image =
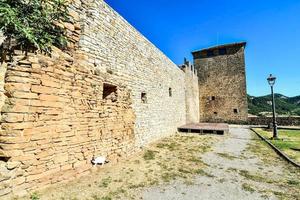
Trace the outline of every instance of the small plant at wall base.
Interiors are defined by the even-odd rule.
[[[39,50],[50,54],[52,45],[62,48],[66,46],[67,42],[64,32],[64,28],[58,25],[58,23],[70,21],[65,0],[0,0],[0,30],[4,35],[6,39],[2,48],[2,54],[6,51],[11,51],[16,48],[26,51],[31,50]]]

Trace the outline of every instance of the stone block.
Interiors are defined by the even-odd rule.
[[[38,80],[26,77],[14,76],[7,76],[5,80],[8,84],[9,82],[20,83],[25,83],[36,84],[40,84],[40,80]]]
[[[22,184],[25,183],[26,178],[21,176],[22,177],[18,177],[14,179],[11,181],[12,185],[17,186]]]
[[[53,101],[55,102],[51,101],[40,101],[40,106],[45,107],[58,108],[62,108],[64,105],[64,103],[60,102]]]
[[[64,163],[68,161],[69,157],[67,153],[63,154],[57,154],[53,160],[53,161],[55,164],[59,164]]]
[[[63,165],[61,166],[61,170],[64,171],[73,169],[73,165],[71,164],[66,164],[68,165]]]
[[[44,94],[54,94],[58,92],[58,90],[54,88],[50,87],[43,86],[37,85],[32,85],[31,90],[31,92],[35,93]]]
[[[25,83],[6,83],[4,86],[5,90],[8,91],[12,92],[17,91],[25,92],[29,92],[31,87],[31,84]]]
[[[2,112],[5,113],[10,113],[8,112],[15,113],[35,113],[36,111],[36,109],[29,106],[23,105],[19,105],[21,104],[16,105],[4,104],[2,108]]]
[[[4,129],[13,130],[17,130],[26,129],[30,128],[34,126],[34,123],[32,122],[21,122],[17,123],[17,122],[15,123],[2,123],[2,128]]]
[[[0,197],[8,194],[12,192],[12,188],[8,187],[7,188],[1,189],[0,192]]]
[[[11,161],[6,163],[6,167],[8,170],[12,170],[19,167],[21,164],[21,162],[17,161],[13,162],[15,161]]]
[[[22,113],[4,113],[2,116],[2,122],[23,122],[24,118],[24,114]]]
[[[35,93],[25,92],[15,92],[11,95],[14,95],[12,96],[16,98],[27,99],[37,99],[38,97],[39,96]]]
[[[71,31],[75,31],[74,25],[70,23],[63,23],[64,27],[69,30]]]
[[[30,56],[29,55],[28,60],[31,64],[37,64],[39,61],[37,56]]]
[[[42,85],[44,86],[56,88],[61,88],[61,84],[50,80],[44,79],[42,79]]]
[[[26,183],[29,183],[33,181],[41,179],[43,176],[42,172],[41,174],[31,175],[26,177]]]
[[[19,198],[21,198],[27,195],[28,195],[28,191],[25,189],[17,189],[14,187],[12,191],[13,196],[17,198],[21,197]]]
[[[79,14],[75,11],[74,10],[70,10],[69,13],[69,14],[75,21],[79,21],[80,17],[79,19]]]

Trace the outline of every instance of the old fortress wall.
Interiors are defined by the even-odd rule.
[[[176,131],[177,126],[185,123],[185,95],[184,91],[185,83],[185,76],[183,72],[158,49],[135,29],[106,4],[102,1],[95,1],[92,3],[84,3],[73,6],[75,11],[81,14],[82,22],[82,35],[79,44],[80,48],[88,57],[88,61],[91,66],[94,66],[104,73],[111,73],[112,78],[119,80],[131,90],[132,98],[133,102],[132,107],[135,112],[136,117],[135,124],[135,133],[138,145],[143,145],[152,140]],[[145,103],[141,99],[142,92],[145,96]],[[169,88],[171,91],[171,96],[169,93]]]
[[[73,18],[73,23],[60,24],[66,28],[70,41],[68,46],[72,51],[64,51],[54,48],[51,57],[45,55],[30,53],[26,57],[24,53],[16,50],[12,62],[5,62],[1,64],[0,82],[0,101],[1,115],[0,138],[0,195],[5,199],[10,195],[23,195],[31,191],[45,187],[58,182],[63,182],[87,174],[92,166],[90,162],[93,156],[105,155],[112,162],[133,154],[142,147],[159,138],[175,133],[178,127],[188,122],[197,122],[199,117],[198,108],[198,78],[190,66],[180,69],[158,49],[128,23],[102,0],[75,0],[70,8],[70,13]]]
[[[199,104],[199,92],[198,77],[197,72],[195,68],[189,61],[185,60],[184,64],[180,67],[185,73],[185,82],[186,86],[185,90],[186,114],[186,124],[198,122],[200,121]]]
[[[54,47],[51,56],[35,52],[26,54],[15,49],[12,61],[8,56],[0,65],[0,107],[1,111],[0,138],[0,198],[6,199],[10,196],[23,195],[59,182],[64,182],[88,174],[92,166],[91,161],[94,156],[106,156],[110,162],[116,162],[124,158],[135,154],[139,149],[160,138],[176,133],[177,128],[188,123],[230,121],[247,121],[247,107],[244,50],[246,43],[239,43],[215,47],[194,52],[194,65],[185,60],[184,65],[178,66],[174,63],[116,12],[102,0],[72,0],[69,11],[72,22],[58,24],[66,30],[69,41],[67,49],[61,50]]]

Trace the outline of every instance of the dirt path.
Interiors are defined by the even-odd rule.
[[[286,162],[282,160],[257,138],[250,130],[242,128],[231,128],[230,133],[225,139],[220,141],[213,146],[213,150],[204,154],[201,160],[208,165],[203,171],[209,176],[197,176],[192,184],[188,185],[178,181],[166,186],[153,187],[144,191],[143,195],[143,199],[148,200],[159,199],[166,200],[181,199],[194,200],[207,199],[214,200],[243,199],[247,200],[264,199],[300,199],[300,177],[299,170],[291,166],[288,166]]]

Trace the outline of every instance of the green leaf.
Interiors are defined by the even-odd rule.
[[[66,44],[66,38],[64,34],[64,30],[54,24],[55,21],[66,21],[70,18],[66,12],[67,8],[66,1],[62,0],[32,0],[28,1],[20,0],[0,0],[0,27],[3,32],[5,36],[13,36],[17,43],[19,45],[24,48],[30,48],[34,47],[43,51],[48,52],[52,45],[60,47],[64,47]]]

